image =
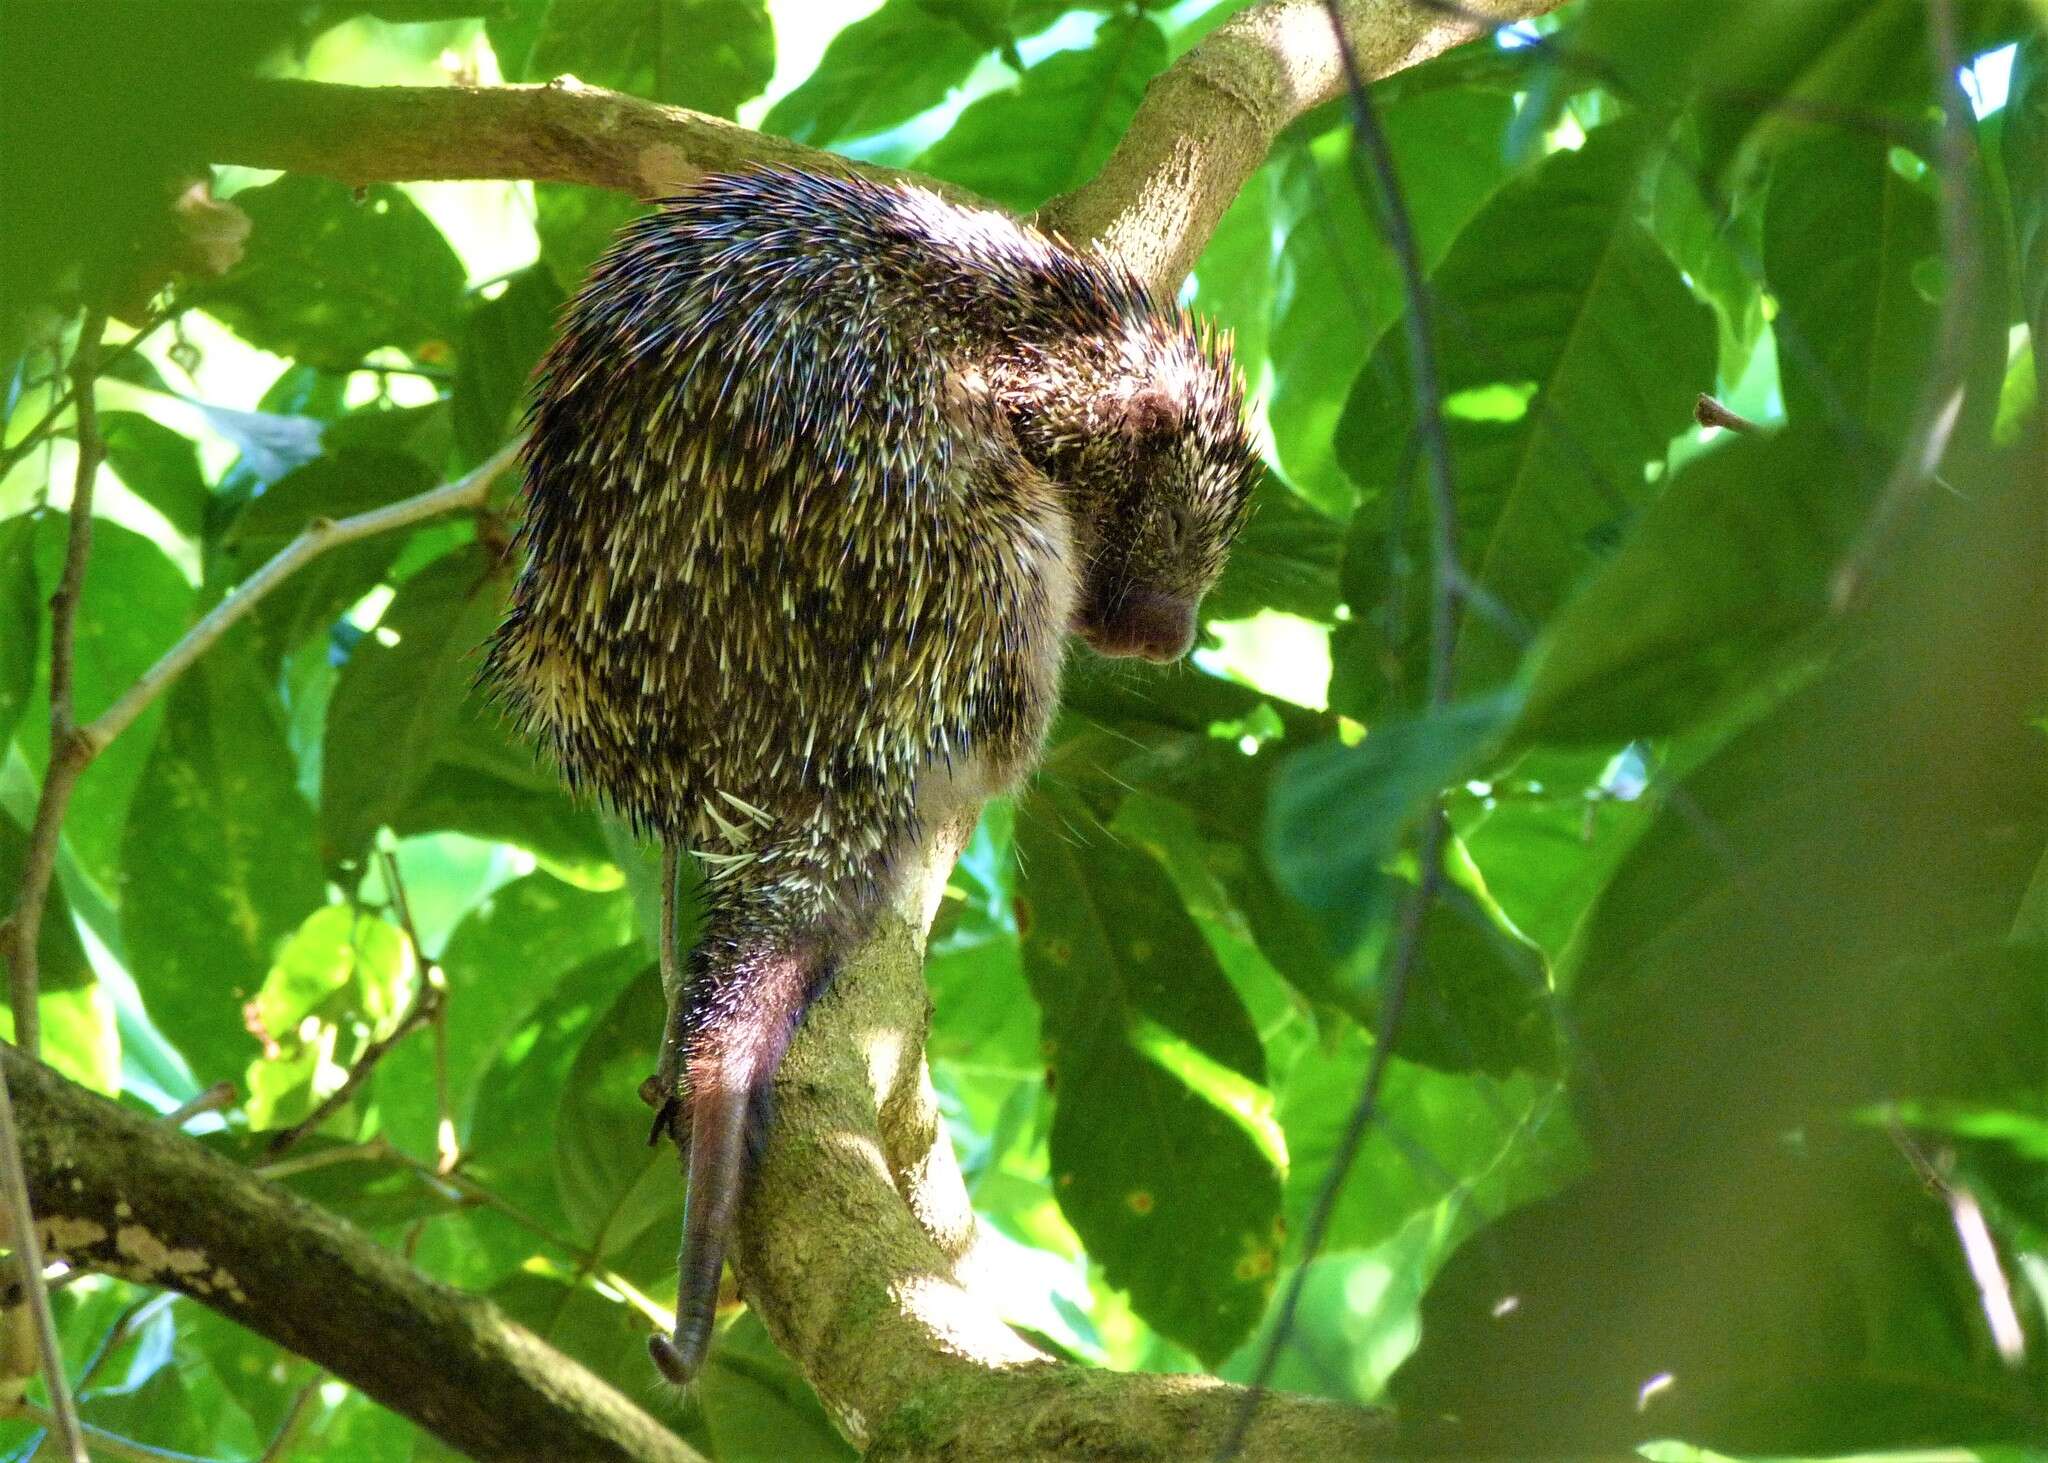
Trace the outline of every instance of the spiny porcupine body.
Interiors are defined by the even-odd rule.
[[[706,1348],[723,1253],[773,1073],[801,1015],[871,918],[921,831],[1012,785],[1033,764],[1054,707],[1067,633],[1106,653],[1175,659],[1191,644],[1196,604],[1220,570],[1257,470],[1225,351],[1124,272],[993,213],[964,210],[922,190],[776,170],[712,178],[627,227],[570,307],[538,378],[526,463],[525,567],[486,670],[575,787],[595,791],[641,828],[696,853],[704,873],[704,922],[671,1041],[693,1135],[677,1331],[655,1354],[672,1379],[692,1375]]]

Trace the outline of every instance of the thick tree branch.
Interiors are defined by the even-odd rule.
[[[800,1364],[842,1431],[872,1458],[990,1460],[1028,1457],[1174,1459],[1208,1455],[1221,1445],[1241,1407],[1245,1389],[1203,1376],[1120,1375],[1051,1361],[1013,1332],[974,1288],[976,1221],[925,1069],[924,1044],[930,1007],[922,970],[923,937],[965,830],[956,826],[933,839],[919,879],[808,1016],[777,1081],[777,1119],[741,1221],[734,1261],[743,1292],[782,1349]],[[1265,1400],[1245,1441],[1243,1457],[1281,1459],[1383,1455],[1391,1428],[1372,1414],[1318,1400],[1274,1395]]]
[[[705,115],[563,80],[539,86],[359,87],[299,81],[263,81],[220,93],[194,141],[206,160],[290,169],[349,182],[500,178],[574,182],[651,198],[672,192],[709,172],[776,163],[888,179],[910,175],[859,163]],[[1320,0],[1270,0],[1232,18],[1152,82],[1136,118],[1097,177],[1043,211],[1041,221],[1078,243],[1099,245],[1165,292],[1178,288],[1224,212],[1289,122],[1342,93],[1343,73]],[[1392,75],[1482,33],[1488,22],[1507,23],[1555,10],[1564,0],[1470,0],[1454,12],[1410,0],[1349,0],[1340,7],[1361,74],[1370,80]],[[959,198],[961,191],[919,176],[914,180]]]
[[[701,1463],[699,1456],[638,1406],[483,1300],[430,1280],[356,1230],[156,1121],[112,1104],[6,1046],[0,1056],[21,1120],[24,1160],[41,1240],[49,1253],[80,1265],[183,1292],[331,1371],[470,1456],[495,1459],[611,1459]]]
[[[1100,172],[1081,188],[1046,207],[1040,221],[1076,242],[1093,244],[1123,261],[1163,292],[1172,292],[1192,268],[1222,215],[1264,158],[1281,131],[1302,114],[1343,94],[1346,74],[1322,0],[1268,0],[1230,19],[1151,83],[1136,117]],[[1483,32],[1489,23],[1506,24],[1555,10],[1564,0],[1467,0],[1453,13],[1411,0],[1347,0],[1337,8],[1361,78],[1377,80],[1420,63]]]
[[[371,87],[289,80],[247,82],[209,107],[195,140],[206,159],[326,176],[354,185],[382,181],[510,179],[577,183],[648,198],[671,194],[708,173],[775,164],[888,179],[904,176],[680,107],[659,104],[564,78],[544,85]]]

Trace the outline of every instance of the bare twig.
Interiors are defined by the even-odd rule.
[[[522,443],[516,440],[458,480],[404,500],[338,520],[316,518],[294,540],[234,589],[97,718],[77,730],[89,760],[121,733],[199,657],[279,585],[312,560],[346,544],[460,510],[482,507],[495,480],[515,463]]]
[[[436,1098],[436,1172],[444,1176],[454,1171],[462,1160],[451,1104],[448,1062],[448,984],[439,963],[427,954],[416,927],[396,852],[383,851],[384,870],[394,910],[421,966],[422,999],[431,991],[432,999],[427,1015],[432,1029]]]
[[[233,1105],[238,1095],[234,1083],[224,1080],[205,1089],[180,1106],[164,1116],[163,1121],[167,1126],[178,1128],[200,1114],[221,1111]]]
[[[310,1418],[319,1399],[319,1388],[325,1374],[316,1372],[297,1392],[275,1434],[260,1456],[258,1463],[279,1463],[289,1457],[291,1449]]]
[[[87,1463],[81,1427],[64,1368],[63,1354],[55,1329],[48,1293],[44,1285],[42,1246],[33,1216],[12,1099],[4,1069],[0,1069],[0,1179],[4,1179],[5,1200],[14,1248],[50,1399],[52,1432],[73,1463]]]
[[[91,1424],[81,1424],[81,1431],[101,1456],[129,1460],[135,1463],[217,1463],[217,1460],[144,1444]],[[14,1415],[46,1427],[52,1426],[55,1419],[51,1410],[22,1399],[5,1408],[6,1415]],[[86,1454],[80,1453],[78,1457],[83,1461]]]
[[[1716,427],[1740,433],[1749,433],[1761,430],[1761,425],[1732,411],[1711,395],[1701,393],[1696,400],[1694,416],[1697,424],[1703,427]]]
[[[0,448],[0,477],[4,477],[14,465],[50,433],[63,413],[78,397],[78,387],[75,378],[52,403],[42,416],[15,442]],[[181,302],[166,309],[146,322],[135,334],[101,359],[99,370],[102,374],[136,351],[160,327],[179,316],[188,306]]]
[[[1960,416],[1967,388],[1968,339],[1981,291],[1980,231],[1972,180],[1974,124],[1958,78],[1961,59],[1953,0],[1928,0],[1928,58],[1942,115],[1939,157],[1942,244],[1948,271],[1935,347],[1934,368],[1923,390],[1913,429],[1889,476],[1871,516],[1836,572],[1830,589],[1838,613],[1854,603],[1873,565],[1887,547],[1910,506],[1936,474]]]
[[[1432,563],[1428,698],[1431,710],[1442,710],[1450,701],[1460,585],[1465,581],[1458,553],[1455,486],[1434,339],[1427,277],[1392,154],[1335,0],[1326,0],[1330,24],[1351,94],[1353,133],[1350,155],[1363,199],[1376,202],[1388,243],[1400,267],[1405,297],[1404,319],[1415,397],[1416,424],[1430,483]],[[1379,1112],[1379,1098],[1404,1017],[1410,979],[1420,951],[1424,920],[1442,888],[1444,851],[1449,832],[1440,794],[1426,810],[1417,850],[1418,882],[1406,902],[1385,965],[1371,1059],[1303,1236],[1301,1255],[1230,1431],[1217,1457],[1228,1462],[1240,1453],[1296,1317],[1311,1265],[1321,1248],[1345,1180]]]
[[[48,766],[40,793],[13,913],[0,930],[0,945],[6,945],[11,961],[11,1000],[17,1044],[32,1057],[40,1054],[39,943],[43,913],[57,858],[62,819],[72,786],[89,755],[81,756],[75,738],[73,679],[76,614],[91,548],[93,491],[104,448],[98,428],[94,383],[99,367],[99,345],[107,317],[99,311],[85,313],[71,370],[77,403],[77,463],[65,559],[57,589],[51,597],[50,730]]]
[[[432,962],[420,950],[410,914],[399,889],[396,857],[384,850],[382,857],[388,882],[419,966],[419,985],[408,1007],[389,1033],[368,1043],[351,1067],[343,1082],[298,1123],[276,1134],[265,1151],[272,1156],[282,1156],[347,1103],[386,1055],[419,1029],[434,1019],[441,1006],[445,986]]]

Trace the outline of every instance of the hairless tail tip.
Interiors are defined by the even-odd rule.
[[[648,1347],[652,1361],[665,1380],[678,1388],[688,1387],[697,1377],[705,1358],[705,1348],[701,1339],[692,1344],[667,1334],[657,1334],[649,1338]]]

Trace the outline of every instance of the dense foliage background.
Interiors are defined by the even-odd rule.
[[[1645,1442],[1786,1455],[1951,1444],[1988,1458],[2048,1458],[2048,488],[2037,358],[2048,305],[2048,15],[2019,2],[1593,0],[1405,73],[1374,91],[1430,273],[1468,593],[1449,705],[1425,699],[1431,569],[1399,270],[1359,189],[1346,106],[1299,123],[1227,215],[1187,290],[1193,307],[1234,329],[1273,469],[1190,666],[1167,672],[1076,659],[1057,740],[1031,793],[987,811],[933,934],[931,1064],[1013,1321],[1059,1352],[1110,1367],[1252,1373],[1362,1083],[1423,820],[1448,816],[1447,882],[1428,910],[1377,1112],[1280,1345],[1280,1385],[1465,1420],[1510,1453]],[[84,1084],[165,1111],[226,1080],[234,1101],[190,1129],[510,1312],[657,1409],[717,1459],[846,1455],[807,1388],[746,1314],[731,1321],[695,1399],[653,1393],[641,1341],[672,1295],[680,1185],[634,1094],[660,1031],[649,862],[611,822],[569,801],[470,687],[513,567],[504,494],[487,510],[356,544],[289,582],[84,773],[43,938],[45,1058]],[[108,454],[78,636],[78,704],[89,717],[306,522],[404,498],[477,464],[506,441],[553,317],[631,201],[559,184],[369,186],[224,168],[182,217],[116,130],[150,123],[147,67],[235,63],[347,82],[580,78],[944,178],[1026,211],[1092,174],[1156,73],[1235,6],[908,0],[830,5],[739,0],[434,4],[209,8],[110,44],[59,6],[20,6],[7,23],[5,470],[0,487],[0,882],[10,902],[48,746],[46,601],[61,566],[76,446],[62,396],[84,289],[118,304],[96,397]],[[378,1459],[436,1453],[411,1425],[194,1302],[87,1275],[58,1290],[59,1328],[89,1421],[153,1446],[216,1458]],[[1944,134],[1928,16],[1957,26],[1961,122]],[[281,1156],[269,1146],[395,1036],[366,1081]],[[1961,403],[1930,483],[1897,474],[1956,390]],[[131,90],[118,118],[64,101],[84,73]],[[1763,430],[1696,427],[1703,391]],[[15,1457],[38,1431],[0,1423]]]

